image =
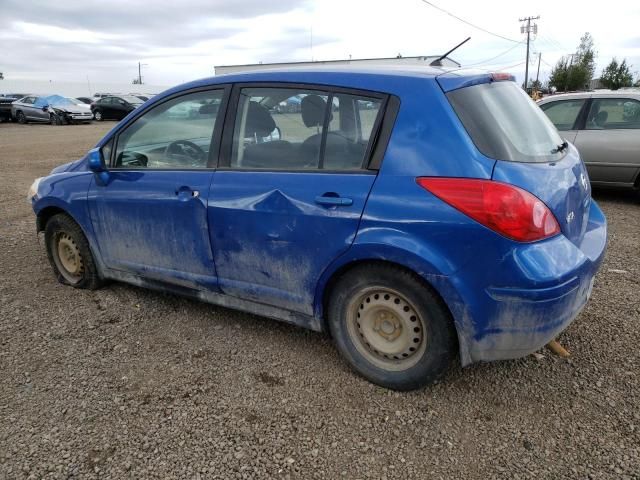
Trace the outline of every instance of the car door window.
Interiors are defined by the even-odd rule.
[[[558,130],[562,131],[573,130],[578,116],[584,104],[585,99],[575,99],[573,100],[567,100],[552,102],[541,105],[542,109]]]
[[[22,103],[27,104],[33,104],[35,101],[35,97],[27,97],[22,100]]]
[[[115,155],[114,168],[178,169],[206,168],[214,129],[224,91],[221,89],[189,94],[164,102],[138,118],[119,135]]]
[[[588,114],[585,129],[590,130],[627,129],[640,129],[640,102],[634,99],[624,98],[598,98],[593,100]]]
[[[111,105],[112,101],[113,100],[109,97],[105,98],[103,98],[98,101],[99,104],[102,105]]]
[[[310,89],[278,88],[243,88],[240,92],[234,130],[231,157],[228,166],[241,169],[298,170],[349,170],[362,168],[382,104],[381,99]]]

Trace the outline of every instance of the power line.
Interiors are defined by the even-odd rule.
[[[521,43],[520,41],[512,39],[490,31],[461,18],[450,12],[434,4],[427,0],[420,0],[424,3],[458,20],[459,21],[488,34],[511,42],[517,43]]]
[[[501,53],[495,56],[485,60],[478,62],[466,65],[464,66],[467,67],[474,66],[488,63],[510,52],[516,48],[524,44],[524,41],[522,41],[517,44],[513,46]]]

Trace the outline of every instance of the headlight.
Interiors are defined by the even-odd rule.
[[[28,202],[30,203],[34,197],[36,197],[38,193],[38,188],[40,183],[43,177],[39,177],[34,180],[30,187],[28,191],[27,198]]]

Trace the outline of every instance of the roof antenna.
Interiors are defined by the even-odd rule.
[[[471,37],[467,37],[466,39],[447,52],[446,53],[435,60],[434,60],[428,65],[433,66],[442,66],[442,62],[441,61],[445,58],[451,53],[456,50],[465,43],[471,39]]]

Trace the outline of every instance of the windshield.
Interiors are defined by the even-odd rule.
[[[144,103],[143,100],[140,99],[134,96],[121,96],[122,99],[132,104],[140,104]]]
[[[480,152],[493,159],[523,162],[543,162],[556,161],[564,155],[563,142],[556,129],[539,107],[513,81],[503,81],[471,86],[449,92],[447,96],[455,111]]]

